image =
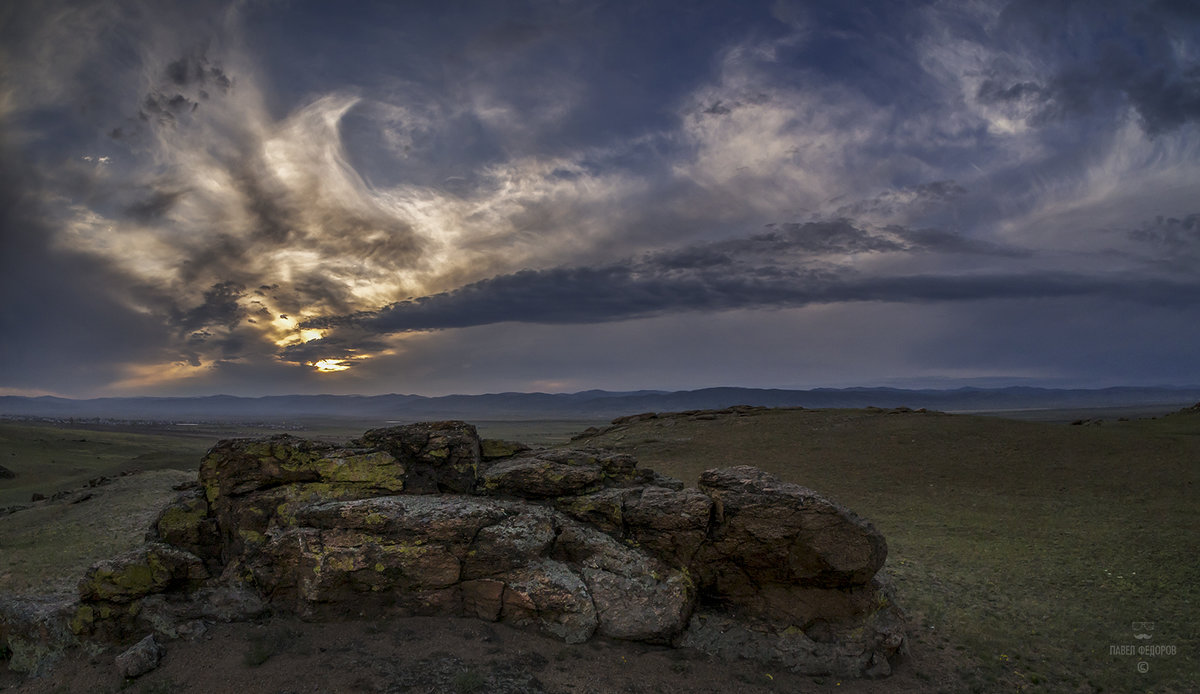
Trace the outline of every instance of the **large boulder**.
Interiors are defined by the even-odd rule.
[[[886,558],[887,551],[885,539],[871,524],[840,505],[807,488],[789,483],[751,466],[704,471],[699,480],[699,488],[713,500],[716,511],[710,541],[705,545],[702,564],[705,568],[705,580],[718,585],[741,582],[740,572],[758,582],[830,587],[865,585],[878,572]]]
[[[98,562],[89,569],[78,585],[79,604],[68,625],[75,634],[111,640],[120,640],[142,629],[144,599],[177,592],[185,593],[201,587],[210,574],[200,559],[187,551],[158,542],[150,542],[140,548],[111,559]]]
[[[736,616],[744,625],[738,629],[727,629],[720,615],[692,623],[687,644],[719,654],[738,650],[729,640],[786,662],[797,672],[858,675],[895,655],[903,640],[903,621],[889,591],[876,577],[888,553],[883,536],[868,522],[842,506],[805,487],[785,482],[750,465],[704,471],[699,480],[700,489],[713,501],[713,517],[707,540],[702,544],[693,563],[702,598],[724,605],[724,614]],[[754,627],[765,623],[793,627],[792,636],[782,639]]]
[[[0,651],[7,651],[8,669],[34,676],[45,675],[59,662],[67,651],[78,645],[78,639],[72,632],[69,625],[74,605],[68,600],[58,596],[38,598],[0,595]]]
[[[695,488],[675,490],[657,486],[646,486],[628,498],[624,505],[622,517],[628,537],[646,550],[671,564],[696,568],[695,564],[700,548],[708,542],[710,530],[713,526],[714,500]]]
[[[519,496],[526,498],[544,498],[575,495],[596,490],[601,486],[602,470],[593,458],[567,459],[561,462],[543,457],[524,457],[508,459],[490,466],[482,476],[484,489],[497,494]]]
[[[668,642],[684,628],[695,592],[681,571],[665,565],[550,508],[497,499],[426,495],[384,497],[354,501],[318,503],[295,509],[295,524],[270,530],[265,546],[245,562],[256,584],[273,604],[307,616],[355,612],[367,607],[401,613],[482,615],[535,627],[570,642],[586,641],[597,628],[606,635],[636,635],[639,640]],[[649,609],[629,609],[641,603]],[[620,599],[623,591],[633,602]]]
[[[128,603],[153,593],[160,593],[175,587],[196,586],[209,576],[201,561],[193,555],[183,550],[160,543],[149,543],[142,547],[112,559],[99,562],[91,567],[79,584],[79,595],[84,601],[97,602]]]
[[[822,495],[746,466],[705,471],[696,489],[638,466],[634,457],[609,451],[531,448],[508,441],[480,442],[473,426],[460,422],[436,422],[372,430],[342,446],[287,436],[222,441],[203,458],[196,487],[183,490],[156,518],[148,544],[136,551],[95,565],[80,582],[77,604],[25,618],[20,629],[0,625],[30,662],[45,662],[30,645],[42,633],[93,643],[124,643],[148,631],[167,639],[201,632],[205,622],[250,619],[271,610],[316,619],[374,615],[440,614],[506,621],[576,643],[598,636],[694,647],[724,657],[754,658],[802,672],[847,676],[884,674],[904,641],[902,618],[878,572],[886,556],[886,542],[869,523]],[[70,626],[54,632],[55,618]]]
[[[214,566],[219,557],[212,554],[219,545],[216,520],[210,513],[209,505],[202,490],[197,488],[182,491],[166,506],[160,512],[151,530],[150,538],[184,550],[206,561],[210,566]]]
[[[696,601],[695,585],[686,571],[673,568],[655,558],[616,540],[608,534],[576,522],[564,522],[556,540],[556,553],[573,566],[577,566],[597,611],[597,632],[608,637],[638,641],[666,643],[683,630]]]
[[[371,430],[355,443],[385,452],[408,467],[408,493],[471,493],[475,488],[481,456],[481,443],[474,426],[458,421],[442,421]]]

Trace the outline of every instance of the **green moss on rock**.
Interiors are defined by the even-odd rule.
[[[159,539],[171,545],[195,551],[202,546],[213,543],[211,523],[208,504],[204,497],[194,492],[189,495],[179,497],[162,511],[155,523],[155,530]]]
[[[360,484],[375,489],[399,493],[405,489],[406,468],[389,453],[377,452],[339,457],[320,458],[312,463],[312,467],[320,474],[322,481],[337,484]]]
[[[206,578],[207,574],[200,560],[190,553],[165,545],[153,543],[111,560],[103,561],[93,565],[79,585],[79,595],[85,602],[100,602],[127,603],[152,593],[161,592],[176,583],[194,583]]]
[[[519,453],[530,450],[528,446],[522,443],[497,439],[481,439],[481,457],[485,460],[491,460],[511,457]]]
[[[73,634],[80,635],[90,632],[94,623],[96,617],[94,609],[91,605],[81,604],[72,616],[68,625]]]

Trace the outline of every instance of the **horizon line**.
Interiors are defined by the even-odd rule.
[[[478,393],[451,393],[440,395],[425,395],[417,393],[398,393],[394,392],[373,394],[355,393],[342,394],[332,393],[297,393],[246,395],[222,393],[182,395],[110,395],[83,397],[47,393],[34,395],[0,392],[1,398],[52,399],[76,401],[153,399],[168,400],[227,398],[247,400],[258,400],[270,398],[313,398],[322,397],[345,398],[370,398],[397,397],[431,399],[458,397],[479,397],[511,395],[573,396],[594,393],[613,395],[661,395],[721,390],[771,391],[780,392],[858,391],[862,390],[949,393],[963,391],[998,391],[1020,389],[1026,390],[1092,392],[1123,390],[1200,390],[1200,384],[1169,385],[1157,384],[1139,384],[1081,387],[1031,385],[963,386],[949,387],[846,386],[819,386],[807,388],[790,388],[728,385],[681,389],[663,389],[649,388],[633,390],[611,390],[593,388],[576,391],[497,391]]]

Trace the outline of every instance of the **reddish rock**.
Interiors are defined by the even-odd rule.
[[[700,564],[707,584],[715,582],[718,591],[731,590],[748,578],[754,582],[842,587],[867,584],[885,562],[887,551],[885,539],[871,524],[842,506],[805,487],[781,481],[770,474],[749,466],[704,471],[699,480],[700,489],[711,497],[715,505],[715,515],[710,542],[705,544]]]

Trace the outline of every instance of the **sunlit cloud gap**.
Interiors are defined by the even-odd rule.
[[[344,371],[350,368],[351,364],[347,361],[341,360],[326,359],[309,364],[319,372],[326,373],[331,373]]]

